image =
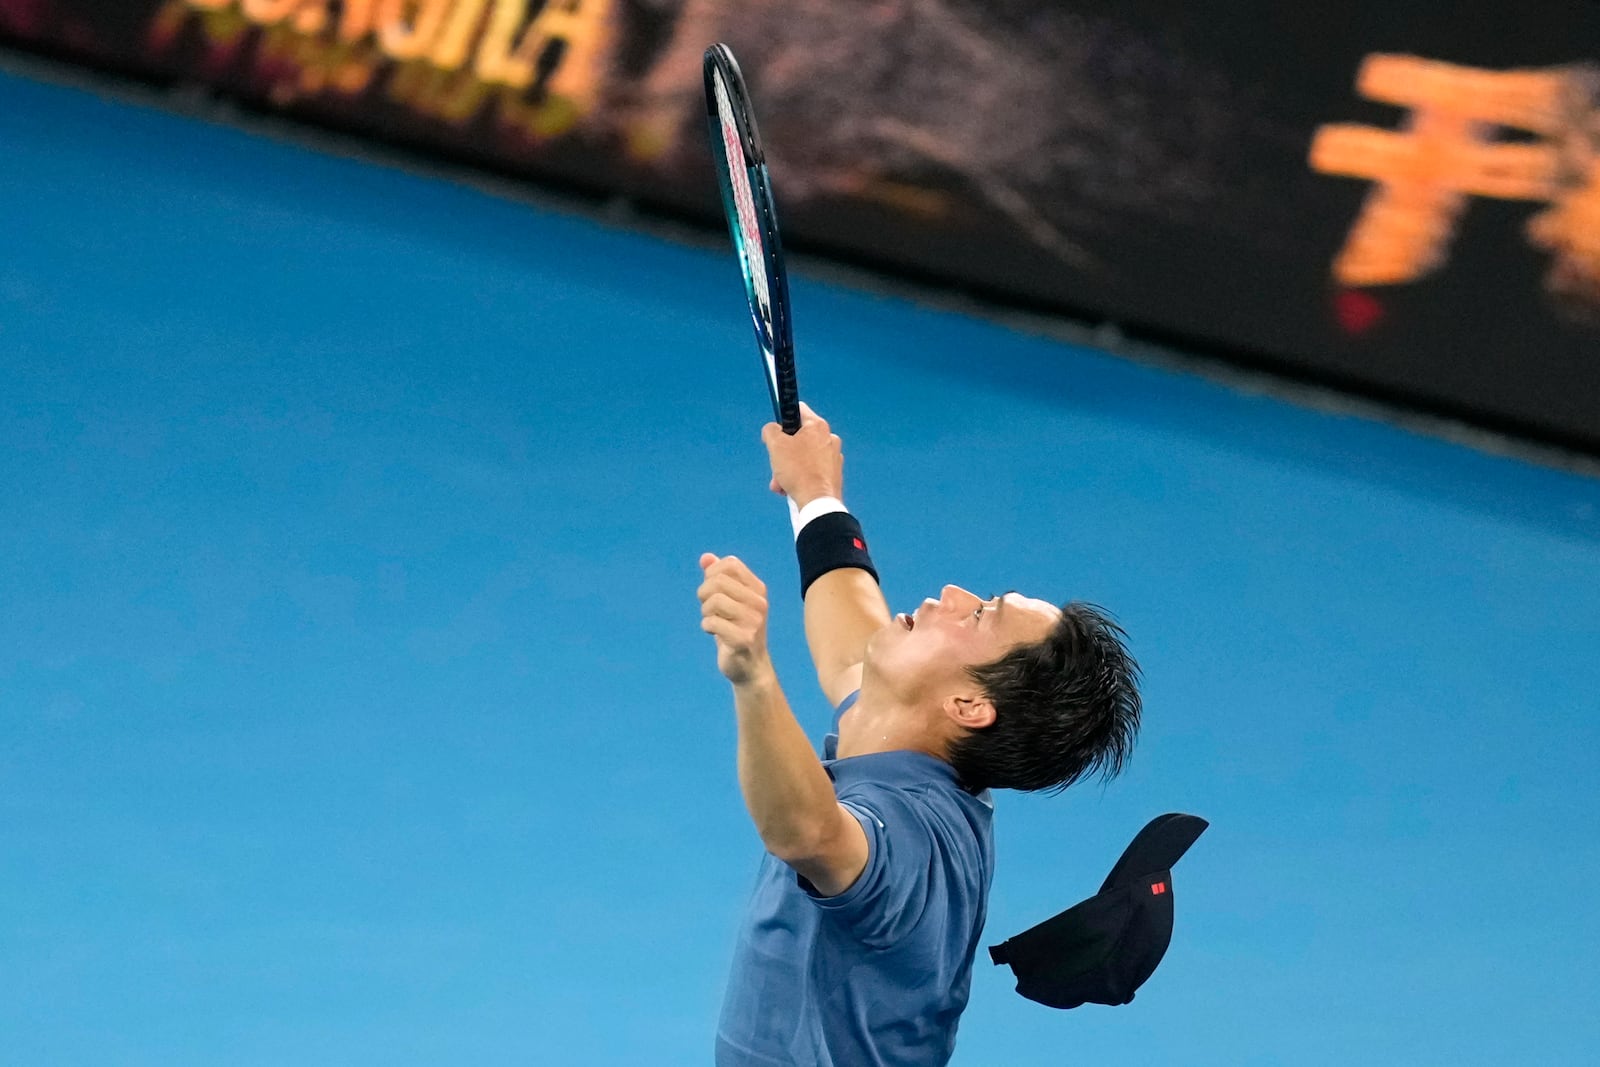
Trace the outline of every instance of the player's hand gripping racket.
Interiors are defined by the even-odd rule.
[[[749,97],[736,60],[727,45],[715,44],[705,52],[703,67],[709,131],[725,214],[743,279],[776,420],[786,433],[795,434],[801,423],[786,272],[768,172]]]

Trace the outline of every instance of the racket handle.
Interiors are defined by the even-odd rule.
[[[774,399],[780,425],[784,433],[792,435],[798,432],[802,424],[799,393],[792,349],[780,352],[774,362],[774,367],[777,377]]]

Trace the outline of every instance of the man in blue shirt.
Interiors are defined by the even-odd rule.
[[[783,695],[766,647],[767,588],[738,558],[702,555],[702,628],[715,637],[719,669],[732,685],[738,726],[738,773],[743,797],[767,852],[740,934],[715,1046],[718,1067],[929,1067],[948,1063],[968,993],[994,866],[990,788],[1059,789],[1091,774],[1115,775],[1130,754],[1140,718],[1136,667],[1116,626],[1091,605],[1049,603],[1010,592],[987,599],[950,585],[909,614],[890,617],[858,524],[843,507],[841,440],[807,407],[800,431],[790,437],[772,423],[763,430],[777,490],[793,505],[808,644],[822,690],[839,709],[820,761]]]

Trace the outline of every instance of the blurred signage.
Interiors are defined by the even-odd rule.
[[[1527,241],[1552,257],[1544,288],[1578,315],[1600,315],[1600,65],[1584,64],[1533,70],[1489,71],[1399,55],[1371,55],[1363,63],[1356,82],[1361,96],[1404,109],[1405,121],[1397,130],[1345,123],[1320,127],[1311,148],[1311,163],[1318,172],[1370,181],[1374,185],[1332,269],[1337,280],[1348,287],[1409,284],[1447,266],[1450,243],[1472,198],[1524,201],[1544,207],[1524,224]]]
[[[269,101],[281,105],[324,94],[359,96],[374,89],[381,73],[393,70],[382,90],[388,99],[422,114],[461,124],[490,109],[498,120],[518,125],[537,137],[563,133],[591,108],[601,92],[611,40],[611,5],[604,0],[564,0],[543,5],[516,0],[170,0],[152,14],[144,53],[156,61],[182,52],[187,33],[197,33],[205,43],[203,68],[220,78],[238,63],[250,68],[246,78],[262,86]]]
[[[1474,0],[1444,16],[1426,0],[1354,3],[1336,19],[1267,0],[1240,0],[1224,9],[1167,0],[339,0],[0,0],[0,39],[168,84],[204,84],[256,105],[537,179],[583,186],[718,223],[700,99],[700,52],[713,40],[734,46],[757,100],[789,243],[1126,328],[1276,370],[1600,452],[1600,5],[1544,0],[1509,6]]]

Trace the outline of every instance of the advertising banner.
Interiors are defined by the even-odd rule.
[[[263,107],[531,177],[617,193],[653,207],[718,219],[701,103],[700,55],[710,42],[727,41],[739,57],[757,103],[787,243],[1095,320],[1109,319],[1168,341],[1544,439],[1600,451],[1600,3],[1584,0],[1358,3],[1338,9],[1245,0],[1219,7],[1163,0],[245,0],[0,0],[0,40],[168,83],[201,83]]]

